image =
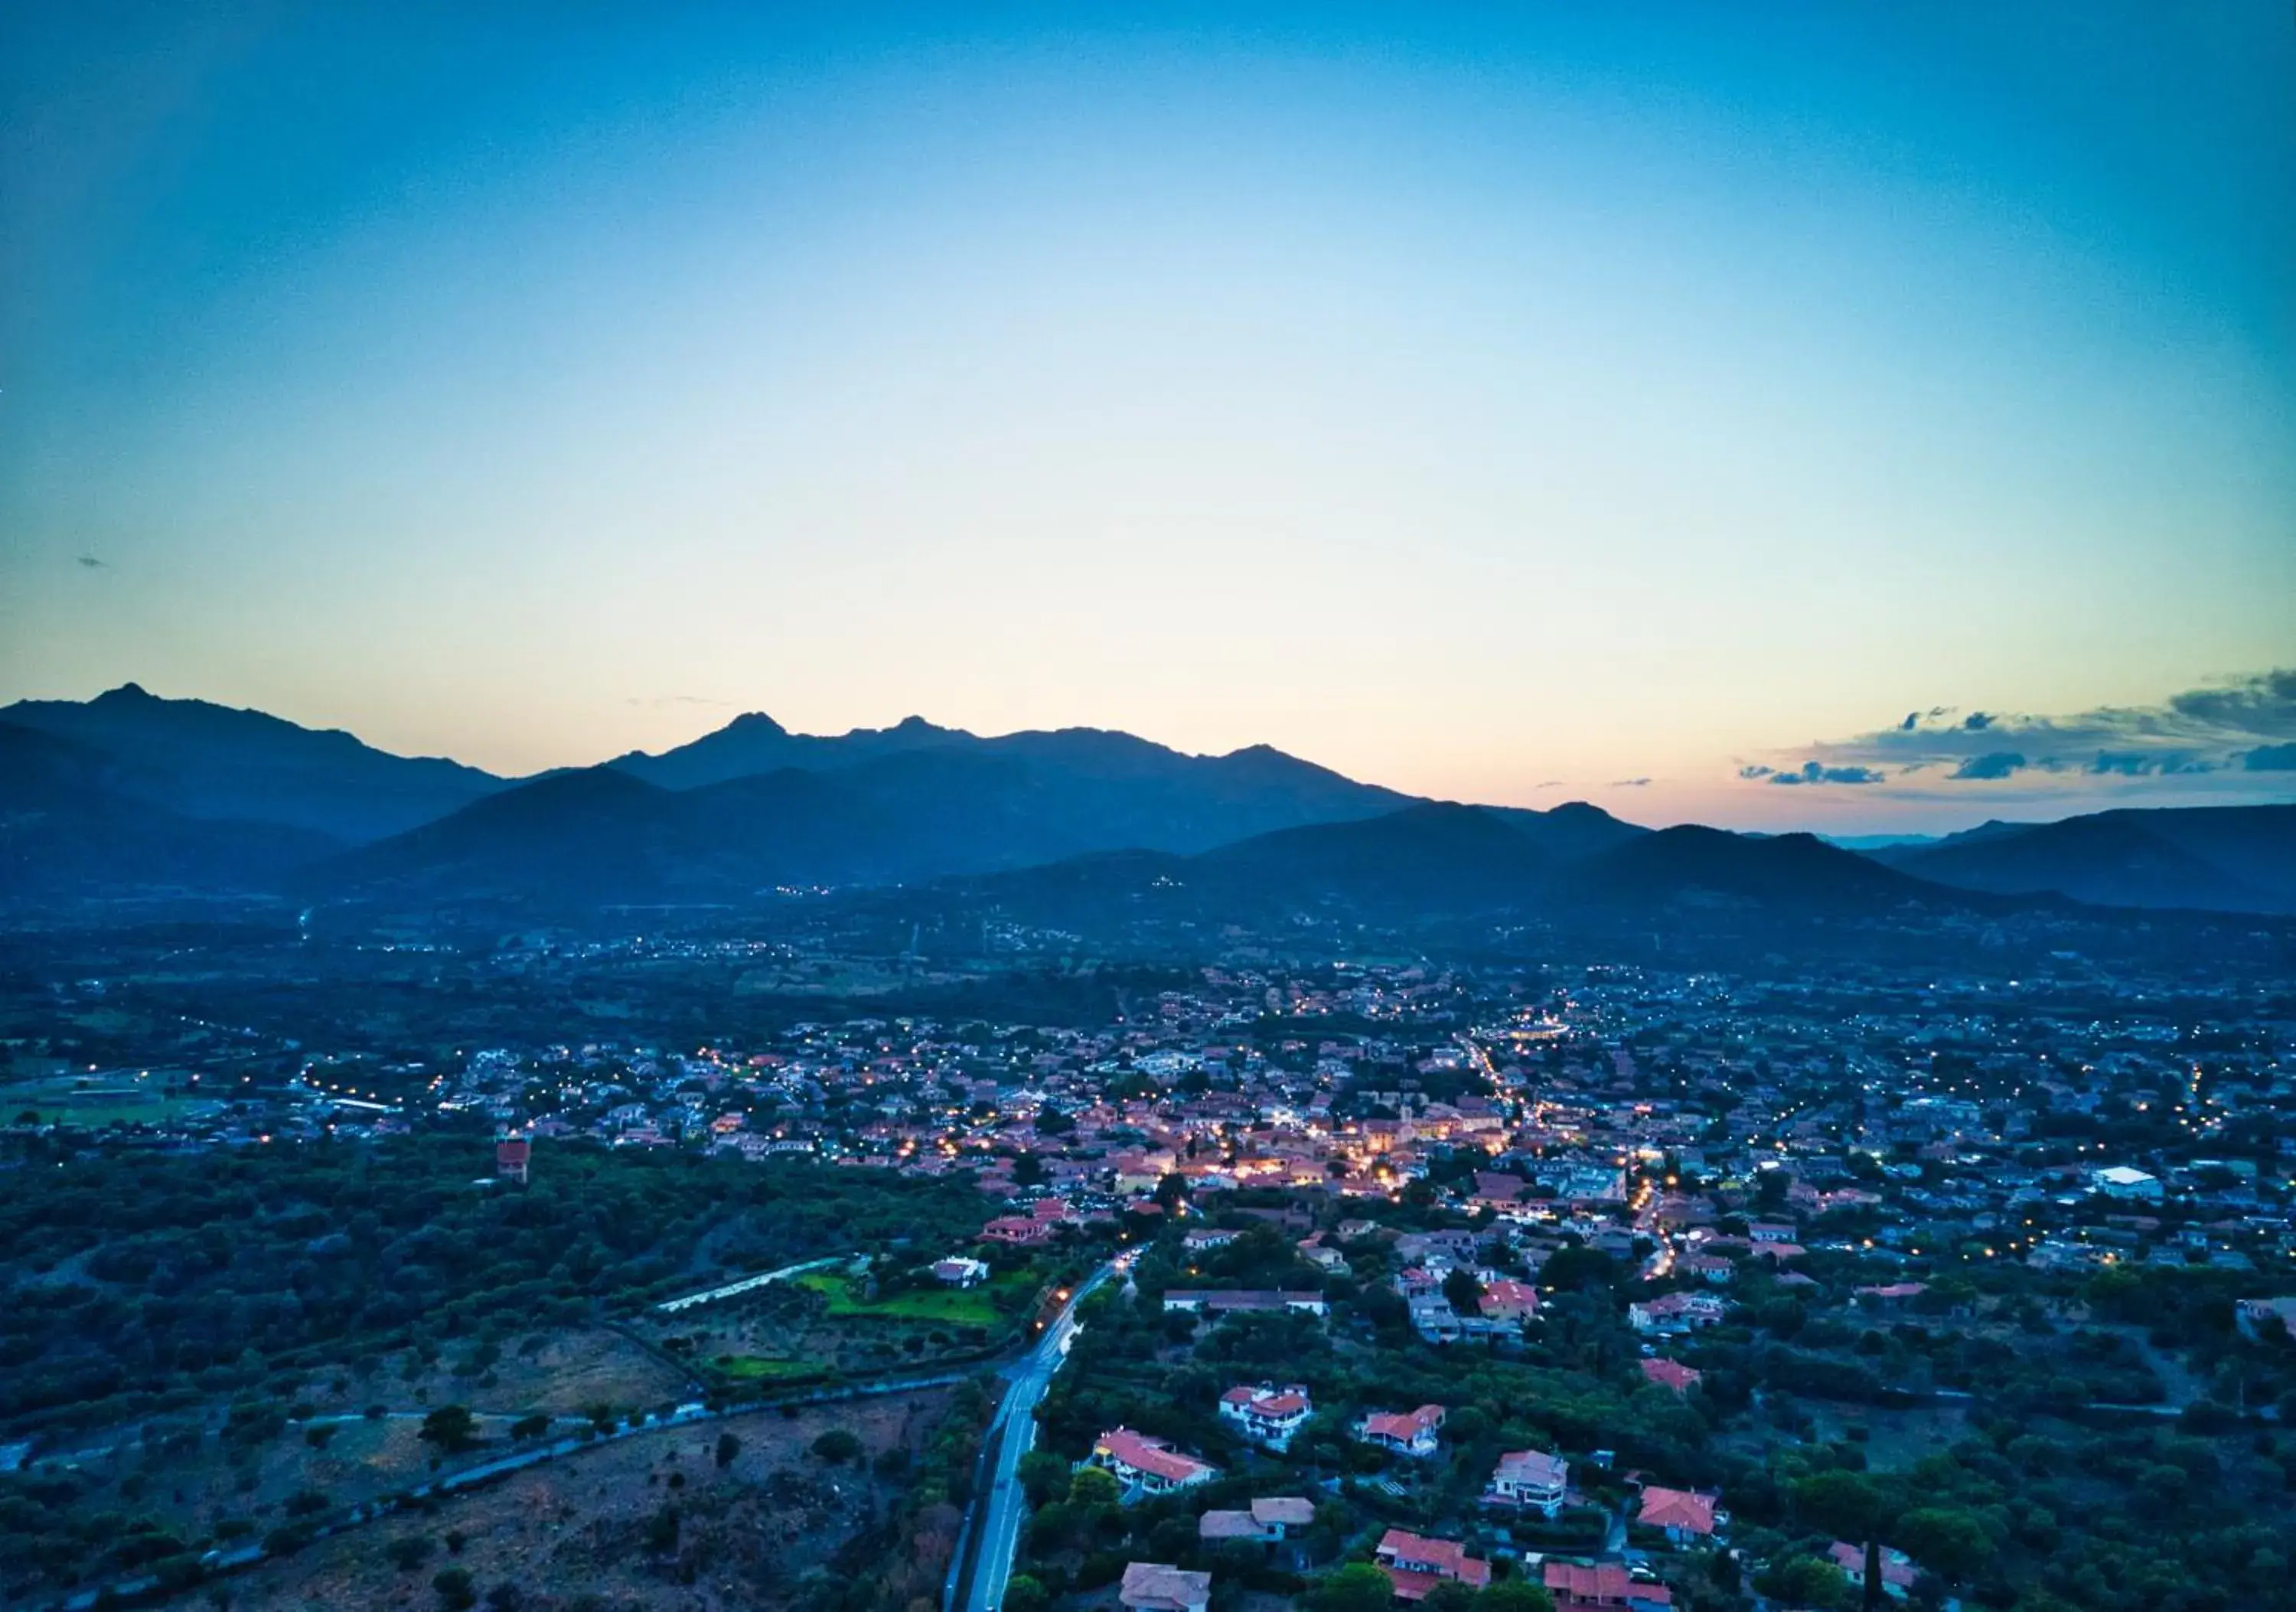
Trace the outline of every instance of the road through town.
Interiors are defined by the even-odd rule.
[[[989,1434],[996,1452],[993,1465],[976,1503],[975,1519],[979,1543],[971,1578],[956,1605],[960,1612],[992,1612],[1000,1606],[1012,1569],[1020,1526],[1029,1511],[1018,1476],[1019,1463],[1034,1443],[1034,1413],[1062,1362],[1077,1328],[1076,1308],[1120,1268],[1113,1263],[1101,1267],[1072,1293],[1034,1347],[1017,1365]]]

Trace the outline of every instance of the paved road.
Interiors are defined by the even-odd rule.
[[[674,1313],[699,1305],[734,1296],[810,1271],[854,1263],[852,1256],[843,1254],[801,1262],[693,1294],[662,1302],[653,1306],[659,1313]]]
[[[1075,1309],[1119,1269],[1112,1264],[1103,1266],[1078,1287],[1036,1345],[1015,1368],[988,1436],[1000,1440],[993,1469],[975,1505],[980,1546],[971,1583],[960,1605],[960,1612],[993,1612],[1000,1606],[1013,1567],[1019,1530],[1029,1510],[1017,1474],[1020,1461],[1033,1445],[1036,1410],[1062,1362],[1077,1328]]]

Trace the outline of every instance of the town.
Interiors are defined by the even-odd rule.
[[[2133,1561],[2257,1597],[2292,1523],[2296,1312],[2296,1013],[2263,989],[2106,979],[2072,958],[2047,975],[1889,981],[1805,966],[1746,977],[1621,966],[1226,963],[1160,976],[1100,1025],[887,1015],[801,1021],[757,1040],[674,1047],[643,1038],[478,1047],[425,1059],[264,1040],[256,1025],[202,1039],[228,1055],[200,1070],[70,1068],[61,1037],[14,1042],[14,1156],[237,1158],[452,1144],[472,1168],[464,1191],[499,1202],[627,1161],[913,1193],[899,1231],[720,1250],[638,1279],[619,1326],[685,1369],[707,1414],[906,1371],[983,1372],[1058,1315],[1074,1328],[1029,1402],[1008,1560],[943,1541],[949,1590],[1021,1612],[1119,1601],[1138,1612],[1198,1612],[1292,1597],[1334,1611],[1388,1605],[1596,1608],[1875,1605],[2108,1606]],[[2227,1508],[2242,1517],[2200,1563],[2143,1528],[2140,1509]],[[30,1419],[4,1459],[35,1477],[69,1439]],[[87,1005],[119,999],[101,979],[68,990]]]

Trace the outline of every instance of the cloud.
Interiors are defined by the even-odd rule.
[[[1800,769],[1790,771],[1762,769],[1741,769],[1741,777],[1759,777],[1775,785],[1797,785],[1820,784],[1862,785],[1881,783],[1886,775],[1876,769],[1860,766],[1825,767],[1814,760],[1804,763]]]
[[[2296,771],[2296,670],[2279,669],[2226,679],[2144,705],[2099,707],[2064,715],[1919,708],[1874,732],[1808,745],[1783,757],[1739,768],[1741,778],[1792,784],[1887,781],[1905,790],[1999,789],[2013,778],[2019,791],[2066,794],[2095,789],[2097,779],[2160,788],[2161,780],[2217,780],[2208,786],[2221,794],[2235,792],[2239,775]]]
[[[94,555],[82,555],[78,557],[77,563],[84,569],[96,570],[108,569],[106,563]]]
[[[1651,777],[1642,777],[1612,781],[1610,786],[1636,788],[1648,786],[1653,781]]]
[[[711,707],[725,707],[734,703],[727,700],[679,694],[648,697],[628,696],[626,703],[635,706],[663,707],[683,705]]]
[[[2088,770],[2095,774],[2129,777],[2146,777],[2158,775],[2185,776],[2215,771],[2216,764],[2187,755],[2100,753]]]

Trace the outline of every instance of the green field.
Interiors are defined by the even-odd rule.
[[[729,1378],[751,1381],[801,1378],[823,1374],[825,1369],[815,1362],[751,1355],[719,1357],[714,1363],[718,1370]]]
[[[826,1298],[830,1318],[900,1320],[987,1328],[995,1326],[1000,1318],[996,1295],[1029,1288],[1035,1279],[1023,1271],[996,1278],[988,1286],[967,1290],[953,1289],[906,1291],[884,1298],[865,1301],[855,1296],[847,1279],[832,1272],[816,1272],[795,1279],[797,1285]]]

